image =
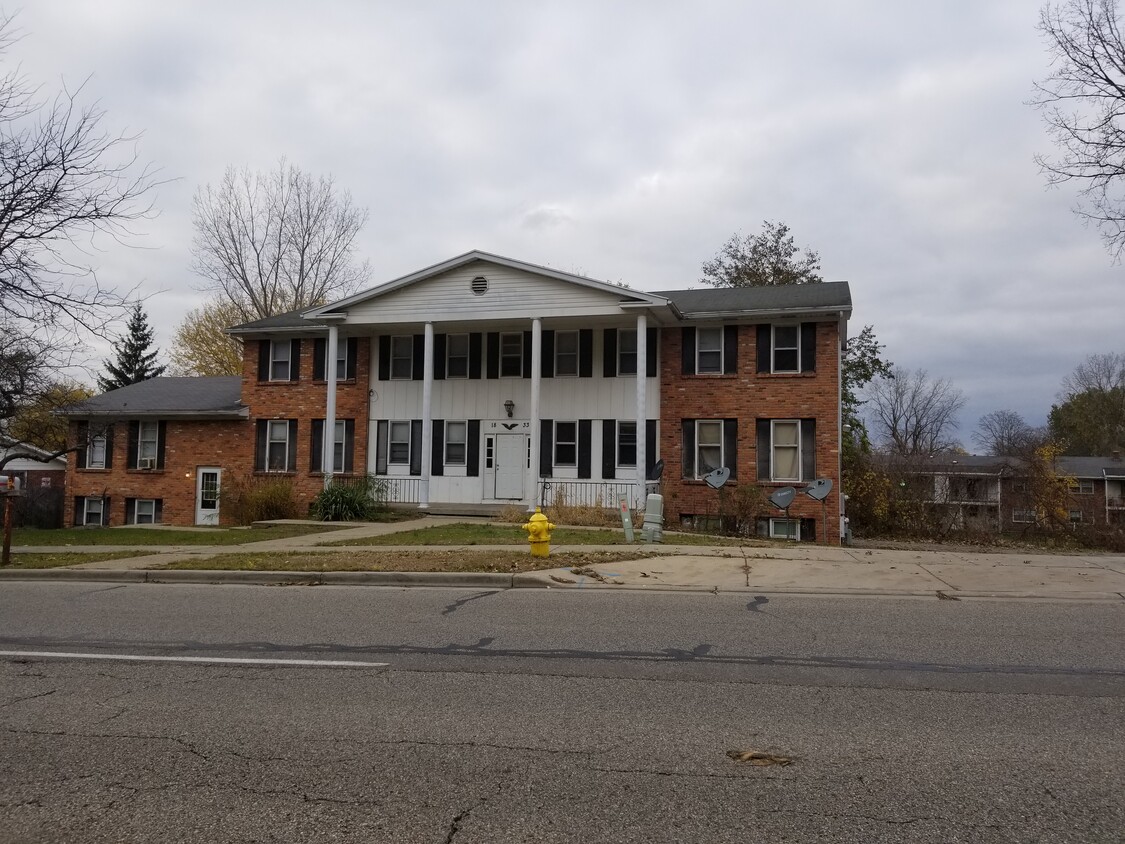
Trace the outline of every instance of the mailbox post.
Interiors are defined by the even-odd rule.
[[[18,479],[10,475],[0,475],[0,496],[3,500],[4,515],[2,556],[0,554],[0,565],[7,567],[10,563],[10,555],[13,512],[13,502],[14,498],[22,495],[22,490]]]

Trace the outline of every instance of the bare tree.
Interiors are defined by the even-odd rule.
[[[1073,372],[1064,377],[1062,384],[1061,398],[1065,400],[1089,391],[1107,392],[1114,389],[1125,388],[1125,353],[1090,354],[1077,366]]]
[[[355,262],[355,239],[368,218],[367,210],[354,206],[349,192],[339,192],[330,176],[315,178],[282,159],[275,171],[263,173],[229,167],[218,187],[207,185],[197,191],[193,203],[193,270],[205,280],[204,289],[214,293],[238,308],[244,320],[258,319],[317,304],[355,291],[369,276],[368,264]]]
[[[984,415],[980,419],[972,437],[977,446],[986,454],[993,456],[1012,457],[1025,455],[1029,451],[1045,442],[1047,435],[1045,430],[1029,425],[1018,412],[1007,410],[997,410]]]
[[[947,450],[957,445],[954,435],[957,425],[956,416],[966,403],[963,394],[946,379],[931,379],[924,369],[911,371],[895,366],[891,377],[873,381],[869,389],[869,405],[872,409],[874,430],[886,449],[892,453],[906,456],[925,455]]]
[[[1061,4],[1042,8],[1038,28],[1048,44],[1051,57],[1051,75],[1035,85],[1036,94],[1031,103],[1040,109],[1059,154],[1053,157],[1043,155],[1035,157],[1051,185],[1074,180],[1080,185],[1081,200],[1075,212],[1099,228],[1110,252],[1119,258],[1125,246],[1125,194],[1121,178],[1125,173],[1125,46],[1119,21],[1116,0],[1069,0]]]
[[[119,241],[133,233],[130,224],[149,215],[152,207],[147,197],[154,184],[153,170],[138,165],[134,136],[110,133],[102,127],[104,113],[95,106],[81,107],[76,100],[77,93],[65,90],[52,100],[39,100],[37,90],[14,68],[0,72],[0,318],[26,336],[45,328],[83,329],[101,334],[106,324],[122,315],[126,296],[100,285],[88,249],[100,235]],[[5,58],[15,39],[10,18],[0,18],[0,60]]]

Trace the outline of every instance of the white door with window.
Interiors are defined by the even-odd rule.
[[[218,526],[220,509],[219,504],[220,482],[222,469],[218,467],[197,467],[196,512],[195,524]]]
[[[524,499],[524,487],[527,468],[528,446],[528,436],[523,434],[496,434],[495,441],[494,496],[496,499],[519,500]]]

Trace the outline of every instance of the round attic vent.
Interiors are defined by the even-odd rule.
[[[471,290],[474,295],[482,295],[488,290],[488,280],[482,276],[476,276],[471,283]]]

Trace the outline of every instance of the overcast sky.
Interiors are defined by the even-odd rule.
[[[799,244],[819,250],[826,279],[850,281],[854,301],[853,332],[871,323],[893,362],[951,379],[969,398],[960,425],[965,444],[981,413],[1009,407],[1042,424],[1064,376],[1088,353],[1124,350],[1125,281],[1097,237],[1072,214],[1073,189],[1047,190],[1032,155],[1052,150],[1037,112],[1025,104],[1048,65],[1034,0],[948,0],[929,4],[874,2],[523,2],[187,2],[35,0],[18,13],[24,37],[9,53],[47,91],[88,80],[83,97],[100,100],[110,129],[143,132],[139,152],[169,179],[155,199],[161,216],[143,226],[143,250],[108,245],[97,257],[101,281],[140,289],[163,347],[186,310],[203,302],[190,268],[191,198],[198,186],[219,181],[228,163],[268,170],[283,156],[314,174],[331,174],[371,215],[359,245],[377,284],[475,248],[649,290],[699,286],[700,267],[734,232],[757,233],[764,218],[789,223]]]

